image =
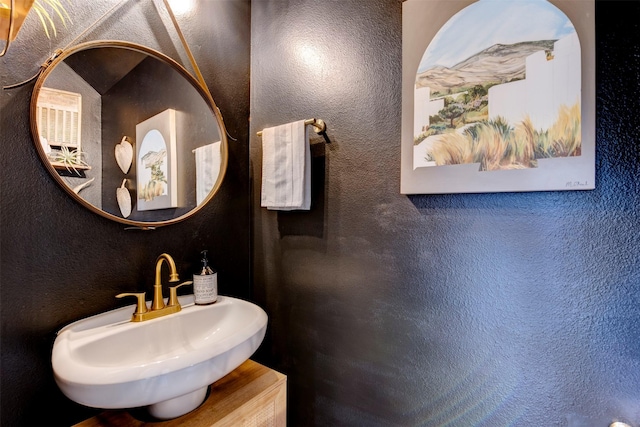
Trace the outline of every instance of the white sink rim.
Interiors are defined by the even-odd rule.
[[[52,365],[56,382],[66,396],[83,405],[100,408],[128,408],[151,405],[187,394],[207,386],[233,370],[251,356],[263,340],[266,330],[267,316],[263,309],[252,303],[232,297],[220,296],[215,304],[204,306],[193,305],[193,295],[179,297],[183,310],[178,313],[144,322],[129,322],[135,306],[129,306],[103,313],[73,323],[59,330],[52,352]],[[148,363],[131,363],[124,366],[97,366],[74,357],[74,353],[79,347],[125,331],[145,331],[147,327],[168,325],[203,311],[237,309],[251,315],[233,327],[233,332],[198,347],[161,357]]]

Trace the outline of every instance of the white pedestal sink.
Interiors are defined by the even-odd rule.
[[[152,416],[162,419],[169,419],[185,414],[200,405],[205,398],[208,386],[236,368],[253,354],[264,338],[268,317],[261,308],[249,302],[234,298],[221,296],[215,304],[204,306],[193,305],[193,295],[178,298],[183,311],[163,317],[143,322],[130,322],[135,305],[107,312],[72,323],[59,331],[53,347],[52,362],[55,380],[64,394],[77,403],[96,408],[115,409],[147,407]]]

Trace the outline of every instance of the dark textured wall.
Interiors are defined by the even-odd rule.
[[[250,186],[248,174],[248,150],[250,14],[249,1],[200,1],[197,13],[178,18],[231,135],[239,141],[230,143],[229,167],[226,178],[216,198],[192,218],[178,224],[153,231],[125,231],[121,224],[109,221],[84,209],[55,184],[38,157],[29,132],[29,102],[33,84],[0,93],[0,195],[1,255],[0,284],[2,328],[1,333],[1,426],[67,426],[86,417],[91,413],[65,398],[54,383],[50,364],[51,348],[57,330],[74,320],[127,303],[114,299],[118,292],[152,289],[156,256],[165,251],[174,256],[182,278],[187,278],[199,262],[199,251],[208,248],[212,264],[219,270],[220,293],[248,298],[250,294]],[[32,75],[52,51],[67,44],[115,3],[105,0],[88,2],[65,2],[75,25],[67,30],[60,28],[57,40],[48,41],[39,27],[37,16],[31,15],[8,54],[0,60],[0,85],[21,81]],[[119,39],[145,44],[185,63],[183,51],[168,19],[161,22],[153,1],[125,2],[97,28],[80,40]]]
[[[640,2],[597,2],[597,187],[594,191],[404,196],[399,194],[401,103],[401,2],[396,0],[354,1],[252,1],[251,152],[254,195],[254,281],[257,299],[271,315],[267,339],[259,358],[288,375],[290,426],[607,426],[615,418],[640,427],[640,185],[638,78],[640,55]],[[279,213],[259,208],[261,145],[255,132],[266,126],[314,117],[326,119],[330,144],[314,150],[314,206],[310,213]]]

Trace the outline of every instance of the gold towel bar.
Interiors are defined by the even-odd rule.
[[[313,119],[308,119],[304,121],[305,125],[311,125],[314,127],[314,131],[319,134],[320,134],[326,131],[326,123],[321,119],[311,118]],[[258,131],[257,134],[258,136],[262,136],[262,131]]]

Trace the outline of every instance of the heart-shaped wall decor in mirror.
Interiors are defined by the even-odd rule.
[[[123,217],[128,218],[131,213],[131,196],[129,191],[126,187],[126,179],[124,179],[120,187],[116,190],[116,194],[117,202]]]
[[[128,173],[132,163],[133,159],[133,147],[126,136],[124,136],[120,143],[116,144],[115,149],[115,155],[116,161],[118,165],[124,174]]]

